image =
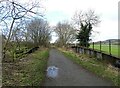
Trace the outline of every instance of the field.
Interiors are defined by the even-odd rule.
[[[111,54],[114,56],[118,57],[119,53],[118,55],[118,49],[120,49],[120,45],[111,45]],[[110,54],[109,49],[109,45],[103,44],[101,46],[101,51],[106,52],[104,53]],[[99,50],[100,50],[100,45],[99,44],[95,44],[94,47],[94,49]],[[90,45],[90,48],[93,48],[93,45]]]

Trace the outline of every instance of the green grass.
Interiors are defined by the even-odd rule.
[[[67,57],[76,63],[87,69],[92,72],[95,73],[95,74],[107,79],[111,80],[113,83],[113,84],[117,86],[117,84],[118,86],[120,82],[120,78],[119,81],[118,80],[119,77],[118,76],[118,70],[117,70],[113,68],[112,67],[110,64],[106,64],[104,61],[100,61],[95,58],[91,58],[85,55],[78,55],[73,52],[69,51],[66,51],[62,49],[59,50],[62,51],[66,57]]]
[[[28,48],[23,46],[24,47],[20,47],[20,50],[18,48],[14,47],[13,47],[8,50],[7,50],[6,54],[8,55],[6,56],[10,56],[8,57],[13,59],[11,60],[14,60],[22,58],[26,56],[24,53],[29,50]],[[16,51],[20,51],[19,52],[22,51],[24,52],[16,54]]]
[[[43,80],[44,82],[45,77],[45,73],[47,62],[47,60],[49,53],[46,49],[45,51],[39,51],[33,54],[33,58],[26,68],[25,67],[26,71],[24,75],[26,76],[22,78],[24,78],[23,83],[26,85],[32,86],[30,85],[38,86],[42,85]]]
[[[118,49],[120,49],[120,45],[111,45],[111,54],[114,56],[118,57],[119,53],[118,55]],[[102,44],[101,49],[101,51],[106,52],[104,53],[110,54],[109,51],[109,45]],[[99,44],[95,44],[94,47],[94,49],[99,50],[100,50],[100,45]],[[93,45],[90,45],[90,48],[93,48]]]
[[[4,61],[3,66],[3,81],[2,79],[3,83],[2,82],[3,86],[40,86],[42,85],[45,78],[45,75],[47,66],[47,62],[49,55],[49,50],[45,48],[44,48],[42,49],[41,49],[33,53],[28,55],[28,56],[21,59],[19,60],[21,61],[18,61],[10,63],[5,63]]]

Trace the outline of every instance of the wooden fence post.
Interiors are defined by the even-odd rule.
[[[77,45],[75,48],[77,54]]]
[[[100,53],[101,51],[101,40],[100,42]]]
[[[93,51],[94,49],[94,41],[93,43]]]
[[[111,56],[111,41],[109,39],[109,53]]]

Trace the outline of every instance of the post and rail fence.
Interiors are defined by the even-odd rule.
[[[94,42],[90,43],[90,47],[86,48],[88,47],[77,46],[76,44],[76,46],[72,46],[72,47],[76,53],[85,54],[89,55],[90,56],[96,57],[97,59],[106,60],[113,64],[114,63],[118,60],[120,60],[119,52],[120,46],[119,44],[114,45],[116,44],[111,44],[113,43],[109,40],[107,44],[104,43],[100,41],[96,43],[97,42]]]
[[[104,44],[100,41],[96,43],[98,44],[95,44],[95,42],[90,43],[90,47],[88,48],[92,48],[93,50],[96,49],[94,50],[99,50],[100,52],[104,52],[108,54],[116,56],[114,55],[116,54],[112,53],[112,52],[111,48],[112,50],[112,44],[110,40],[109,40],[108,44]],[[113,46],[115,46],[115,50],[113,51],[117,51],[119,47],[119,45],[114,45]],[[118,53],[116,53],[117,58],[118,57]],[[103,48],[102,46],[103,44]]]

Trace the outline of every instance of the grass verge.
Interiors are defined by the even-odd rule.
[[[30,55],[27,56],[27,57],[20,59],[21,60],[13,63],[3,63],[3,86],[41,86],[45,78],[45,72],[47,65],[47,59],[49,55],[49,50],[47,49],[43,49],[45,50],[39,50]]]
[[[87,69],[92,72],[96,74],[97,75],[112,81],[115,86],[120,86],[120,76],[118,71],[119,69],[114,67],[111,65],[106,63],[106,62],[98,60],[95,58],[84,55],[80,55],[79,53],[79,55],[75,53],[71,50],[59,49],[59,50],[63,52],[65,56],[72,60],[76,63]]]

